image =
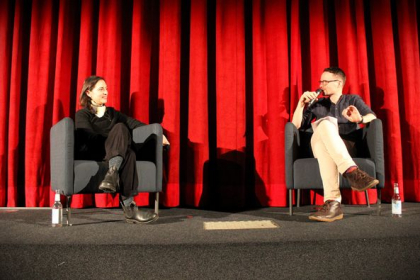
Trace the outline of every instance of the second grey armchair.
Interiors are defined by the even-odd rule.
[[[285,165],[286,185],[289,192],[289,214],[293,216],[293,192],[297,189],[297,205],[299,208],[300,198],[300,189],[322,189],[323,187],[317,160],[313,157],[310,146],[311,131],[301,131],[296,128],[293,123],[288,122],[285,127]],[[378,195],[378,204],[381,204],[381,190],[385,185],[385,177],[384,158],[382,122],[378,118],[363,127],[363,138],[359,144],[363,147],[357,156],[354,160],[357,165],[371,176],[379,180],[379,184],[376,187]],[[343,179],[340,174],[340,188],[351,188],[347,180]],[[366,190],[366,198],[369,206],[369,202]]]

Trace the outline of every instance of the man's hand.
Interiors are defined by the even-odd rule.
[[[164,134],[162,140],[163,138],[163,146],[167,146],[170,145],[170,144],[165,135]]]
[[[363,120],[362,116],[356,107],[352,105],[350,105],[350,106],[343,110],[342,114],[345,118],[351,122],[358,123],[359,123]]]
[[[299,105],[302,107],[304,107],[307,102],[308,104],[311,100],[316,99],[317,99],[318,94],[316,92],[312,91],[308,91],[304,92],[299,100]]]

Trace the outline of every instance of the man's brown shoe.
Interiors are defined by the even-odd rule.
[[[379,182],[378,180],[370,176],[365,172],[361,170],[358,168],[350,172],[347,172],[343,174],[344,178],[346,178],[349,182],[351,184],[351,188],[356,191],[364,191],[377,185]]]
[[[318,221],[325,222],[334,222],[332,221],[343,219],[343,213],[341,209],[341,203],[337,201],[332,200],[328,200],[323,204],[321,209],[318,211],[310,215],[308,219]]]

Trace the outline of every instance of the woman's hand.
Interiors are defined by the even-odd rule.
[[[163,146],[166,146],[170,145],[170,144],[165,135],[163,135]]]

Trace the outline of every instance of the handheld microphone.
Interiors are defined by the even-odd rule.
[[[316,101],[318,96],[319,96],[322,91],[322,89],[318,88],[320,89],[318,89],[315,91],[317,95],[316,96],[315,98],[311,100],[308,104],[308,108],[312,106]]]

